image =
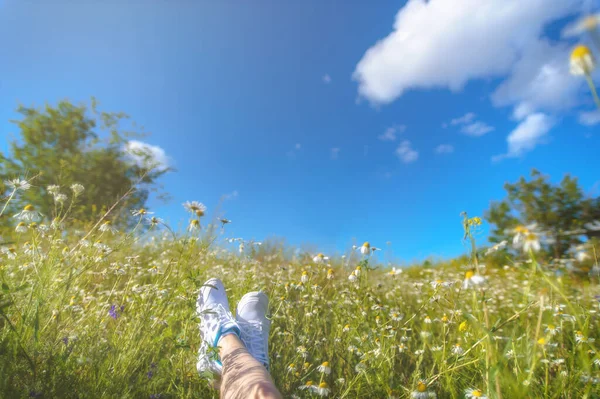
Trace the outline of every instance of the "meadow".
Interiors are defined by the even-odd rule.
[[[106,218],[85,229],[70,224],[69,210],[83,186],[58,188],[65,195],[52,221],[29,204],[14,216],[5,213],[19,188],[15,188],[4,207],[2,221],[16,230],[10,239],[5,238],[0,257],[0,398],[217,398],[209,377],[196,372],[199,332],[195,304],[198,290],[209,277],[220,277],[226,285],[232,309],[246,291],[262,289],[270,296],[272,324],[270,346],[272,376],[285,397],[304,398],[580,398],[599,398],[600,360],[595,341],[599,338],[598,278],[574,273],[567,267],[577,260],[549,261],[536,260],[535,245],[518,252],[499,247],[478,251],[475,231],[482,222],[479,218],[464,218],[465,237],[448,237],[466,240],[466,257],[405,268],[381,266],[373,246],[365,243],[338,257],[295,252],[287,248],[230,238],[227,233],[229,220],[210,220],[201,212],[192,213],[188,230],[178,234],[144,208],[133,211],[135,224],[121,232]]]

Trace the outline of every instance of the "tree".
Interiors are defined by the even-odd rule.
[[[47,105],[42,109],[20,106],[17,110],[23,119],[13,121],[19,128],[20,139],[12,142],[9,155],[0,154],[0,179],[4,181],[18,177],[33,178],[32,183],[34,187],[22,193],[18,205],[30,204],[50,219],[70,207],[69,215],[84,222],[95,220],[132,188],[132,193],[126,199],[127,206],[140,208],[144,206],[150,192],[157,187],[157,179],[169,169],[166,165],[159,165],[148,150],[142,146],[130,146],[128,138],[140,135],[131,131],[122,131],[129,117],[124,113],[98,112],[96,100],[92,98],[91,106],[82,105],[76,106],[67,101],[61,101],[55,106]],[[76,183],[83,185],[85,189],[78,197],[75,204],[71,204],[72,194],[69,187]],[[114,223],[123,224],[128,222],[130,218],[112,216]],[[118,209],[122,216],[126,211],[124,206]],[[2,187],[2,193],[6,193],[6,187]]]
[[[600,219],[600,198],[586,198],[576,178],[566,175],[559,184],[555,185],[550,182],[548,177],[533,168],[529,181],[522,177],[515,183],[506,183],[504,187],[508,197],[501,201],[492,203],[490,208],[484,216],[489,223],[494,225],[490,235],[490,241],[496,243],[506,240],[510,242],[515,228],[524,225],[535,224],[537,231],[543,232],[547,239],[547,247],[552,255],[557,258],[562,256],[574,245],[581,243],[582,235],[594,236],[597,232],[587,226]]]

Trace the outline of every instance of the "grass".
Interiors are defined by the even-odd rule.
[[[479,221],[465,218],[466,239],[473,244],[470,263],[442,262],[430,268],[413,267],[396,274],[375,265],[376,254],[368,257],[355,250],[347,257],[315,263],[311,255],[287,256],[282,248],[246,244],[243,253],[223,249],[220,244],[227,235],[221,227],[191,231],[177,236],[160,223],[150,229],[142,229],[142,220],[151,217],[142,213],[139,224],[128,232],[111,232],[111,224],[101,224],[95,230],[79,231],[64,224],[36,224],[15,235],[13,243],[5,246],[0,259],[0,398],[42,397],[47,398],[217,398],[209,380],[198,374],[195,367],[199,340],[195,301],[199,288],[209,277],[220,277],[226,285],[232,309],[245,292],[262,288],[271,298],[272,324],[270,346],[273,378],[285,397],[319,397],[314,389],[301,389],[325,382],[331,398],[464,398],[467,393],[495,398],[598,398],[600,360],[595,347],[598,336],[598,282],[555,273],[558,266],[536,261],[532,254],[521,259],[505,257],[499,266],[485,266],[486,256],[475,256],[476,247],[470,231]],[[331,369],[330,375],[318,370],[325,361]]]

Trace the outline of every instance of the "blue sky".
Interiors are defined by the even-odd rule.
[[[432,256],[452,256],[462,253],[460,211],[481,216],[491,200],[503,198],[503,184],[529,172],[534,166],[558,181],[566,172],[578,176],[588,193],[598,195],[598,118],[583,80],[568,75],[568,53],[577,38],[563,38],[560,31],[583,12],[593,11],[594,2],[575,0],[476,0],[393,1],[302,1],[215,1],[79,2],[0,0],[0,132],[3,150],[16,132],[6,121],[13,117],[17,104],[38,105],[67,98],[78,103],[96,95],[104,110],[124,111],[153,134],[143,140],[162,149],[175,169],[161,180],[172,199],[166,204],[151,200],[151,209],[174,225],[186,223],[182,202],[197,199],[213,210],[224,195],[230,195],[221,206],[224,216],[232,220],[230,236],[249,238],[284,237],[288,243],[334,253],[366,240],[379,247],[390,241],[395,258],[409,261]]]

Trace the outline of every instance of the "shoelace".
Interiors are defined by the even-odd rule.
[[[264,341],[262,333],[262,323],[259,321],[249,321],[245,322],[239,322],[241,329],[243,341],[246,347],[251,354],[269,370],[269,365],[267,353],[265,352],[264,345]]]

